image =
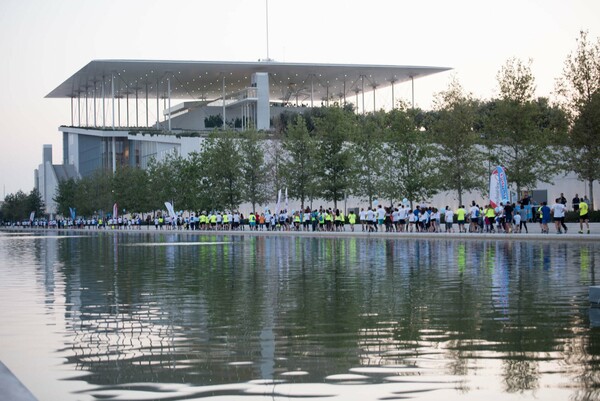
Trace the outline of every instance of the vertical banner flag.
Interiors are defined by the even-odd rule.
[[[75,221],[76,215],[76,209],[74,208],[69,207],[71,217],[73,221]]]
[[[32,211],[30,215],[30,222],[33,222],[34,220],[35,215],[35,211]]]
[[[497,166],[493,171],[490,178],[490,204],[493,208],[497,207],[500,203],[507,204],[510,200],[506,172],[501,166]]]
[[[288,190],[286,186],[285,195],[285,209],[287,213],[288,207]]]
[[[171,203],[169,202],[164,202],[165,206],[170,217],[175,217],[175,214],[174,209]]]
[[[274,214],[278,215],[280,211],[281,198],[282,192],[281,194],[281,189],[279,189],[278,194],[277,202],[276,207],[274,213]]]
[[[113,208],[113,219],[116,219],[118,214],[118,207],[117,203],[114,203]]]

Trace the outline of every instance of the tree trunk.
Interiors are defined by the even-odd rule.
[[[589,198],[590,202],[589,209],[590,211],[594,210],[594,201],[593,188],[593,184],[594,180],[590,180],[588,181],[589,191]]]

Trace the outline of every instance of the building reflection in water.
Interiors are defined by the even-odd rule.
[[[67,363],[90,374],[84,379],[95,385],[186,382],[201,386],[281,378],[283,373],[302,371],[296,376],[285,376],[287,381],[317,383],[332,375],[351,372],[365,374],[367,382],[378,383],[382,378],[369,368],[388,368],[398,375],[434,375],[454,377],[459,390],[470,391],[470,376],[476,371],[501,378],[505,392],[537,390],[546,369],[568,366],[566,377],[579,380],[584,390],[600,384],[594,367],[600,351],[595,330],[590,331],[584,299],[589,285],[595,284],[595,261],[600,248],[595,243],[534,243],[526,241],[470,241],[409,239],[268,237],[165,235],[98,235],[70,241],[49,241],[36,253],[44,263],[44,284],[49,309],[56,296],[66,297],[67,345],[71,350]],[[170,243],[192,243],[201,241],[200,245],[166,245]],[[593,390],[581,391],[581,397],[595,394]],[[57,276],[65,283],[55,283]],[[65,294],[55,294],[59,287]]]

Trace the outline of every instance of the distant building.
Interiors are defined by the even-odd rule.
[[[43,146],[43,161],[34,172],[34,187],[39,191],[42,201],[44,202],[46,213],[53,215],[57,213],[57,207],[54,199],[60,181],[79,177],[74,165],[64,164],[57,165],[53,164],[52,151],[52,145],[47,144]]]
[[[53,166],[51,145],[44,145],[44,162],[36,172],[36,184],[50,214],[56,209],[53,199],[60,179],[88,176],[99,170],[112,171],[123,165],[146,168],[152,158],[161,161],[169,152],[176,152],[184,157],[200,148],[203,137],[212,130],[223,127],[238,130],[272,130],[274,121],[285,111],[302,112],[307,108],[352,103],[358,113],[377,110],[374,93],[382,88],[391,92],[392,105],[396,102],[394,89],[397,84],[411,82],[414,94],[414,79],[449,70],[444,67],[291,63],[282,63],[270,61],[245,62],[94,60],[75,73],[45,97],[70,99],[70,123],[58,128],[63,134],[63,164]],[[576,192],[582,197],[588,195],[587,184],[580,181],[572,173],[565,176],[553,177],[554,184],[539,183],[537,188],[530,188],[535,201],[551,201],[563,191],[569,202]],[[455,193],[445,192],[432,197],[432,205],[458,207]],[[486,204],[479,193],[464,194],[465,203],[473,200]],[[352,197],[348,202],[348,208],[362,203]],[[365,101],[365,94],[372,97],[372,106]]]
[[[162,160],[167,153],[175,151],[183,157],[200,147],[202,132],[207,133],[225,124],[227,128],[241,130],[271,130],[273,119],[285,111],[302,111],[309,107],[338,103],[343,105],[352,100],[365,112],[365,92],[373,92],[382,88],[390,88],[394,104],[394,85],[450,69],[442,67],[280,63],[271,61],[259,62],[149,61],[116,60],[95,60],[88,64],[48,94],[47,98],[70,98],[71,114],[71,125],[58,128],[63,134],[63,164],[74,166],[79,176],[87,176],[100,169],[115,171],[118,164],[146,168],[149,159]],[[182,102],[176,105],[171,104],[175,99]],[[377,106],[373,97],[373,110]]]

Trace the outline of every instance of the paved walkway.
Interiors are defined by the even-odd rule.
[[[36,399],[33,395],[1,361],[0,364],[0,400],[13,401],[36,401]]]
[[[331,232],[296,231],[252,231],[246,226],[244,230],[230,231],[179,230],[157,229],[153,226],[142,226],[142,228],[112,229],[108,228],[102,229],[28,229],[3,227],[0,231],[11,232],[32,232],[63,233],[71,235],[83,235],[97,233],[144,233],[194,235],[200,236],[205,235],[230,235],[263,236],[267,235],[276,236],[327,237],[399,238],[458,239],[462,240],[469,239],[483,240],[552,241],[600,241],[600,223],[590,223],[590,233],[579,234],[579,223],[567,223],[568,230],[567,234],[557,234],[553,224],[549,226],[550,234],[542,234],[539,223],[528,223],[529,233],[465,233],[459,233],[400,232],[361,232],[361,225],[355,225],[355,231],[351,231],[349,225],[345,226],[345,231]],[[454,229],[458,231],[458,226],[454,223]]]

